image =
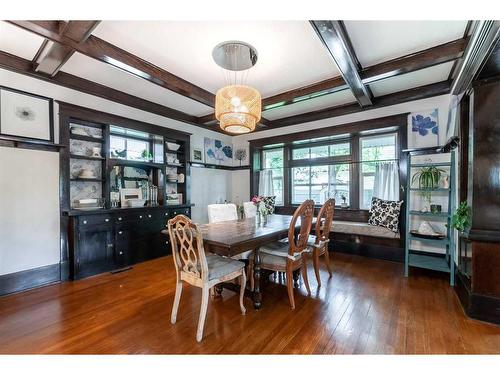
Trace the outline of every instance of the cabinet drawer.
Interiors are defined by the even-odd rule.
[[[113,223],[113,219],[111,215],[102,214],[96,215],[89,215],[79,216],[78,219],[78,223],[81,229],[85,229],[85,227],[97,225],[102,225],[111,224]]]
[[[186,207],[182,208],[173,208],[169,209],[169,216],[172,218],[176,216],[177,215],[185,215],[189,217],[190,217],[191,214],[190,213],[191,209],[189,207]]]

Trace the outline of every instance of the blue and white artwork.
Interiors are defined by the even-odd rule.
[[[231,144],[226,144],[219,140],[214,139],[205,137],[204,139],[205,163],[209,164],[224,165],[232,166],[233,162],[233,149]]]
[[[410,114],[408,120],[408,148],[420,148],[437,146],[439,142],[438,108],[432,110],[415,112]]]

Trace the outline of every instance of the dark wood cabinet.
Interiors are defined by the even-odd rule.
[[[135,209],[116,209],[104,210],[90,214],[74,211],[69,212],[71,231],[74,235],[69,239],[70,279],[79,279],[104,272],[118,270],[134,264],[170,254],[171,250],[169,241],[161,232],[165,227],[168,219],[179,214],[183,214],[190,217],[191,211],[191,206],[176,206],[172,207],[147,207]]]

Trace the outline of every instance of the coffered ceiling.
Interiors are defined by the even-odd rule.
[[[336,114],[354,110],[362,103],[357,96],[360,91],[353,84],[362,85],[369,106],[389,105],[401,101],[445,93],[456,62],[462,55],[467,43],[467,21],[325,21],[335,32],[328,34],[308,21],[223,22],[161,21],[100,21],[96,26],[88,21],[0,21],[0,67],[26,74],[93,94],[214,130],[219,130],[213,117],[214,93],[226,83],[223,73],[211,57],[213,47],[222,41],[241,40],[252,44],[258,51],[258,63],[248,72],[247,83],[260,91],[263,97],[264,117],[258,130],[270,129],[274,125],[311,121],[316,114]],[[59,68],[50,73],[37,71],[37,65],[47,56],[62,56]],[[344,46],[349,51],[339,55],[338,46]],[[346,75],[359,78],[345,80]],[[410,95],[401,94],[411,89]]]

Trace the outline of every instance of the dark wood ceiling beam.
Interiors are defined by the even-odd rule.
[[[105,41],[92,35],[88,39],[83,42],[78,43],[69,37],[58,33],[59,25],[52,21],[7,21],[17,26],[58,43],[59,43],[87,56],[108,64],[179,94],[214,108],[215,100],[215,95],[179,77],[144,60]]]
[[[312,96],[316,97],[347,89],[348,87],[343,78],[339,76],[295,89],[288,91],[263,99],[262,104],[264,110],[268,109],[280,103],[279,107],[295,103],[298,101],[303,101],[299,98],[305,98],[302,100],[308,100]]]
[[[218,127],[208,127],[198,124],[198,117],[137,97],[126,93],[64,72],[59,72],[56,76],[52,77],[34,71],[32,62],[28,60],[0,51],[0,67],[8,70],[48,82],[72,89],[118,103],[186,123],[198,126],[204,129],[212,130],[223,133]]]
[[[361,70],[360,75],[365,85],[371,83],[387,78],[431,67],[440,64],[452,61],[456,61],[462,56],[469,39],[465,37],[460,39],[453,41],[434,47],[384,62]],[[280,103],[279,107],[295,103],[294,99],[304,97],[305,100],[343,90],[348,88],[343,78],[340,76],[295,89],[263,99],[263,108],[276,106]]]
[[[214,125],[218,123],[218,121],[215,117],[214,113],[203,116],[197,117],[197,123],[201,125]],[[259,122],[256,127],[258,129],[265,130],[270,127],[272,123],[271,121],[266,119],[266,118],[261,117],[260,121]]]
[[[52,76],[56,75],[61,68],[69,59],[74,54],[75,50],[65,45],[55,42],[45,44],[46,38],[40,49],[37,53],[34,60],[35,71]],[[100,21],[72,21],[66,22],[60,21],[59,26],[59,34],[67,36],[76,42],[84,42],[91,34]]]
[[[335,62],[344,80],[348,85],[357,101],[361,107],[371,106],[373,96],[369,88],[364,85],[359,73],[360,65],[342,21],[334,21],[322,20],[320,21],[310,21],[310,23],[330,55]]]
[[[419,87],[394,93],[375,98],[371,107],[361,107],[356,103],[350,103],[345,105],[332,107],[324,109],[301,114],[284,118],[273,120],[271,129],[306,123],[349,114],[398,104],[411,101],[423,99],[434,96],[446,94],[450,92],[451,82],[450,80],[440,82]]]
[[[461,57],[467,44],[468,39],[459,39],[454,41],[401,57],[363,69],[360,73],[363,83],[367,84],[384,79],[412,72],[431,67],[440,64],[453,61]]]

